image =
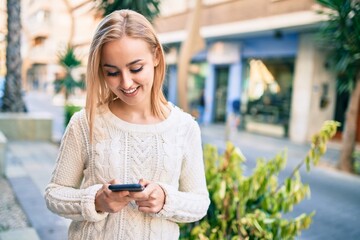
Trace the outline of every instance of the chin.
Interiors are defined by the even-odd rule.
[[[118,98],[124,103],[124,104],[132,106],[135,106],[143,103],[146,100],[137,97],[135,98],[130,98],[122,96]]]

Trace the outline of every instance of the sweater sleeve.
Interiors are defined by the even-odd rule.
[[[63,217],[78,221],[89,221],[94,222],[102,220],[107,216],[107,213],[97,213],[95,209],[95,196],[97,192],[102,186],[100,183],[80,190],[81,183],[84,177],[83,172],[86,171],[86,164],[85,164],[87,144],[85,138],[86,138],[82,124],[81,119],[85,115],[82,113],[76,113],[70,121],[62,139],[56,164],[55,169],[53,172],[51,181],[47,186],[45,192],[45,200],[48,208],[53,212]]]
[[[194,120],[188,131],[184,143],[184,155],[179,182],[179,190],[173,186],[163,183],[158,183],[164,190],[166,197],[165,204],[162,209],[157,215],[164,217],[175,222],[191,222],[198,221],[206,215],[210,202],[209,196],[206,183],[202,149],[200,128]]]

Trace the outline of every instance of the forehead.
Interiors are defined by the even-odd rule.
[[[120,59],[126,59],[126,60],[134,58],[144,58],[148,56],[152,56],[152,54],[148,43],[141,39],[127,37],[127,36],[122,37],[122,38],[108,42],[103,46],[102,51],[101,57],[103,60]]]

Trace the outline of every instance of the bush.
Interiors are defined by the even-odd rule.
[[[287,156],[285,151],[278,154],[268,161],[259,158],[251,176],[244,176],[243,169],[245,159],[241,152],[232,143],[228,142],[224,153],[220,156],[216,147],[211,145],[204,145],[204,157],[206,169],[206,177],[211,203],[206,217],[196,223],[181,225],[181,239],[293,239],[310,226],[314,213],[304,213],[292,219],[284,218],[283,214],[291,212],[294,206],[299,203],[310,195],[310,187],[306,184],[302,184],[299,169],[305,164],[309,172],[311,163],[315,165],[319,162],[320,157],[325,153],[327,141],[335,134],[338,123],[333,121],[326,121],[320,132],[313,137],[311,147],[304,160],[297,165],[289,177],[279,184],[278,174],[286,167]]]
[[[82,108],[81,106],[71,105],[65,105],[65,117],[64,121],[65,127],[67,126],[71,118],[74,113],[81,110]]]
[[[360,174],[360,151],[354,151],[353,156],[352,154],[353,160],[354,171],[356,174]]]

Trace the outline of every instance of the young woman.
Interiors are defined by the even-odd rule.
[[[73,116],[63,137],[57,162],[51,181],[46,188],[45,197],[48,208],[55,213],[73,220],[69,229],[69,239],[179,239],[179,228],[177,223],[197,221],[205,215],[210,204],[205,179],[200,130],[198,125],[192,117],[167,101],[162,92],[165,70],[164,52],[152,26],[142,15],[130,10],[121,10],[112,13],[102,20],[97,29],[91,45],[87,69],[87,91],[86,108]],[[141,192],[122,191],[114,192],[109,189],[109,185],[118,183],[126,184],[139,183],[145,188]]]

